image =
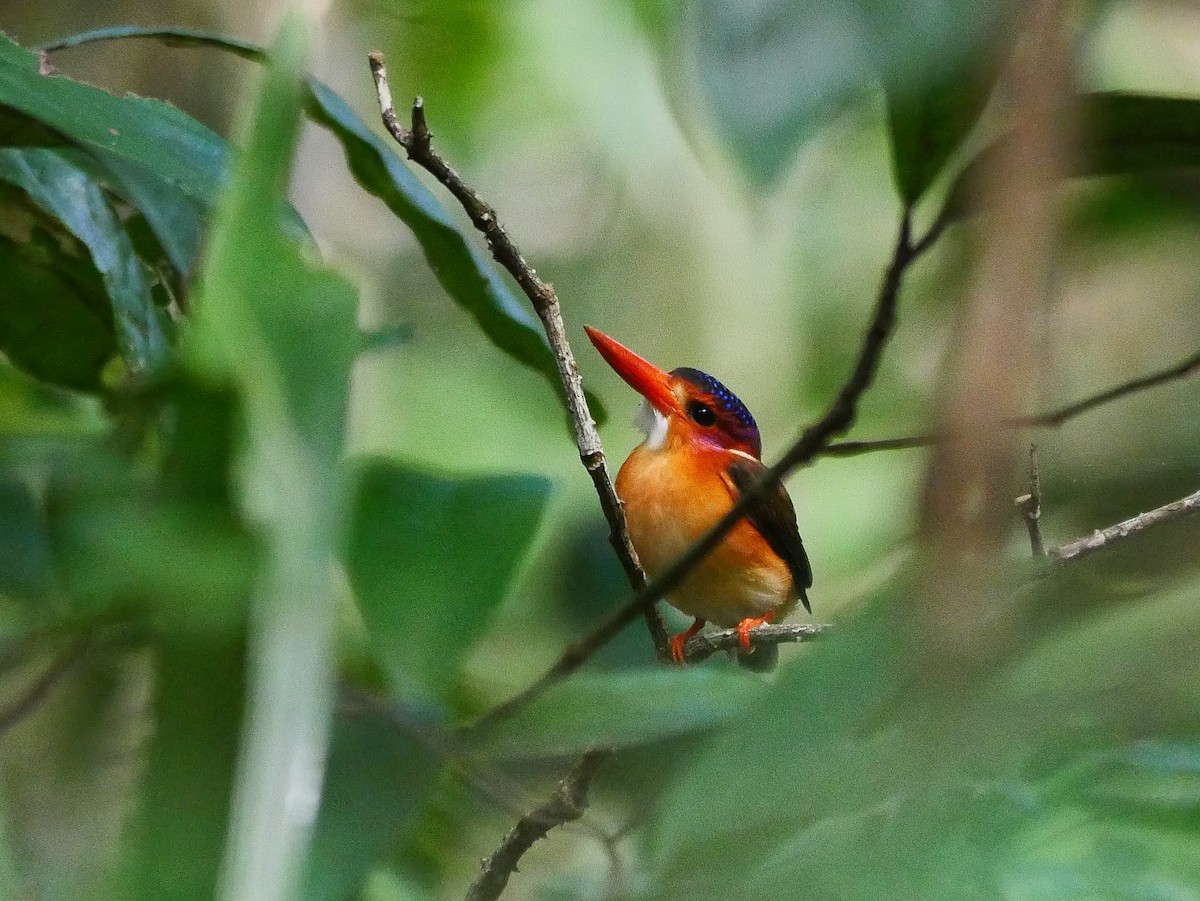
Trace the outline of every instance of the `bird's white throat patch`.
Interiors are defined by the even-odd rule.
[[[655,451],[660,450],[665,446],[669,423],[667,417],[659,411],[647,400],[643,399],[634,419],[634,423],[646,436],[645,444],[647,449]]]

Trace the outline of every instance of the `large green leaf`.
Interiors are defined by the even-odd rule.
[[[130,96],[117,97],[102,90],[60,76],[40,74],[38,56],[0,34],[0,107],[6,107],[47,126],[101,161],[116,157],[145,166],[189,196],[210,203],[225,182],[229,150],[224,140],[191,117],[165,102]]]
[[[562,389],[555,362],[542,333],[529,311],[454,224],[432,193],[413,174],[388,143],[376,135],[337,94],[316,79],[308,79],[307,110],[314,121],[329,129],[341,144],[353,175],[364,189],[381,200],[412,230],[434,273],[452,299],[473,317],[490,341],[514,359],[544,376],[561,397]],[[149,29],[134,27],[116,27],[83,33],[48,45],[50,51],[98,41],[126,38],[158,39],[174,46],[208,46],[261,62],[264,50],[251,43],[207,32],[182,29]],[[598,423],[606,416],[602,403],[589,393],[589,403]],[[127,181],[130,174],[121,171],[121,178]]]
[[[595,746],[626,747],[709,730],[736,718],[746,706],[761,696],[766,686],[757,678],[738,672],[701,667],[686,669],[655,668],[650,670],[579,674],[548,689],[542,696],[512,717],[473,737],[473,748],[480,754],[499,757],[532,757],[574,754]]]
[[[917,5],[899,0],[754,0],[702,0],[692,6],[687,28],[691,52],[708,105],[733,154],[756,183],[767,187],[787,168],[800,141],[813,132],[823,118],[866,89],[880,71],[901,73],[912,90],[943,72],[948,47],[974,46],[1000,19],[1005,0],[965,3],[954,0],[931,0]]]
[[[355,288],[336,273],[317,264],[286,234],[280,215],[303,111],[306,29],[294,14],[281,25],[226,193],[216,211],[184,348],[186,365],[214,382],[231,386],[238,392],[244,428],[237,443],[242,506],[259,527],[264,561],[253,601],[248,653],[255,662],[247,688],[248,712],[225,863],[226,889],[233,897],[289,897],[302,882],[311,824],[310,813],[289,799],[317,797],[332,713],[336,603],[333,568],[341,512],[342,454],[351,369],[358,347]]]
[[[1098,92],[1079,96],[1075,108],[1064,111],[1062,119],[1078,129],[1078,144],[1072,149],[1070,175],[1080,177],[1111,176],[1200,165],[1200,99],[1116,92]],[[982,150],[956,178],[947,201],[947,211],[957,219],[978,211],[976,191],[982,173],[992,166],[997,156],[1007,151],[1011,137],[1001,136]]]
[[[362,464],[357,480],[345,557],[348,574],[380,663],[401,695],[430,692],[443,695],[457,684],[461,662],[482,633],[535,535],[550,487],[544,479],[520,476],[496,476],[461,479],[439,477],[378,460]]]
[[[154,303],[147,274],[116,214],[95,182],[81,169],[73,165],[56,150],[48,148],[14,149],[0,149],[0,179],[21,189],[43,211],[56,219],[86,247],[103,279],[110,301],[119,344],[127,365],[134,371],[154,370],[164,365],[170,353],[165,315]]]
[[[71,279],[65,253],[50,246],[31,242],[21,245],[0,236],[0,271],[5,275],[0,281],[0,348],[12,363],[35,377],[51,383],[84,390],[99,388],[101,370],[116,350],[111,308],[100,283],[91,284]]]
[[[245,646],[230,635],[219,641],[173,638],[161,641],[156,649],[155,696],[154,701],[155,727],[146,758],[142,798],[129,828],[116,888],[105,897],[136,899],[199,901],[215,897],[226,841],[244,705]]]

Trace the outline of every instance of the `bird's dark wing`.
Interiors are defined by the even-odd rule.
[[[800,599],[807,611],[812,612],[805,591],[812,586],[812,570],[799,531],[793,504],[783,485],[779,484],[759,502],[752,505],[746,518],[764,538],[775,553],[783,560],[790,570]],[[735,500],[760,478],[766,467],[760,462],[737,455],[726,467],[727,482]]]

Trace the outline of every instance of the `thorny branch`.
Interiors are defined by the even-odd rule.
[[[377,51],[368,54],[384,125],[411,160],[430,172],[460,203],[477,229],[482,233],[494,258],[512,275],[530,301],[542,323],[562,381],[580,458],[591,478],[610,529],[610,540],[635,592],[648,584],[631,542],[622,506],[607,470],[603,448],[582,388],[582,382],[568,338],[554,286],[542,280],[526,261],[500,222],[495,210],[487,204],[439,154],[433,151],[422,98],[413,100],[410,128],[401,124],[395,111],[383,55]],[[668,634],[662,619],[653,603],[638,609],[645,619],[659,660],[669,660]]]
[[[1186,359],[1163,370],[1127,381],[1073,403],[1045,413],[1012,419],[1003,423],[1006,427],[1032,429],[1057,428],[1077,417],[1105,404],[1162,384],[1185,378],[1200,371],[1200,351]],[[845,457],[880,451],[908,449],[931,446],[939,439],[931,434],[917,436],[874,440],[848,441],[830,444],[820,452],[820,456]]]
[[[504,889],[524,853],[554,827],[579,819],[586,810],[591,783],[597,770],[612,753],[607,750],[592,750],[583,755],[560,784],[551,798],[521,818],[505,836],[495,851],[482,862],[481,870],[467,892],[466,901],[494,901]]]
[[[1141,514],[1094,533],[1088,536],[1049,551],[1048,556],[1052,563],[1061,565],[1075,562],[1153,527],[1200,513],[1200,490],[1189,496]]]
[[[585,637],[571,644],[553,665],[530,686],[476,721],[479,726],[489,725],[508,717],[551,685],[572,673],[638,616],[676,588],[693,568],[715,548],[752,507],[794,469],[812,460],[836,435],[844,433],[853,424],[859,398],[872,382],[885,346],[893,328],[900,289],[905,272],[932,243],[924,238],[914,244],[911,233],[911,210],[905,209],[902,215],[895,246],[880,288],[875,310],[864,337],[855,367],[824,415],[804,431],[778,462],[766,469],[760,478],[709,531],[672,565]]]

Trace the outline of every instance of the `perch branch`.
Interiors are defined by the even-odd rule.
[[[1045,413],[1008,420],[1003,425],[1013,428],[1047,429],[1060,427],[1068,421],[1105,404],[1162,384],[1187,377],[1200,370],[1200,351],[1190,357],[1168,368],[1120,384],[1079,401]],[[831,443],[820,452],[821,456],[845,457],[881,451],[919,448],[933,445],[938,440],[934,434],[908,437]]]
[[[480,872],[472,883],[466,895],[466,901],[495,901],[503,891],[524,853],[553,828],[579,819],[587,808],[590,786],[597,770],[612,753],[607,750],[592,750],[583,755],[561,782],[551,798],[521,818],[505,836],[495,851],[483,861]]]
[[[510,715],[550,686],[573,672],[638,616],[676,588],[693,568],[710,553],[748,512],[792,470],[812,460],[836,435],[844,433],[853,424],[859,398],[872,382],[885,346],[895,324],[897,303],[904,274],[921,253],[933,244],[923,239],[914,245],[911,234],[911,210],[904,209],[894,249],[880,288],[874,313],[864,336],[855,366],[825,414],[803,432],[777,463],[766,469],[757,482],[749,487],[730,511],[673,564],[586,636],[570,645],[553,665],[532,684],[479,719],[477,725],[489,725]]]
[[[1021,514],[1029,535],[1032,555],[1036,558],[1045,558],[1046,551],[1040,527],[1041,497],[1040,476],[1038,467],[1037,444],[1031,444],[1029,463],[1029,492],[1016,498],[1015,505]]]
[[[784,624],[758,626],[750,632],[752,646],[769,645],[810,641],[828,631],[830,626],[820,624],[797,624],[788,623]],[[684,647],[685,660],[690,664],[699,663],[718,652],[738,648],[739,636],[736,630],[729,629],[706,634],[699,634],[690,639]]]
[[[1048,554],[1050,562],[1061,565],[1075,562],[1158,525],[1182,519],[1200,512],[1200,490],[1189,496],[1141,514],[1060,547],[1051,549]]]
[[[495,260],[509,272],[527,296],[543,326],[562,381],[580,460],[591,478],[610,529],[610,541],[634,590],[641,590],[648,584],[628,534],[623,508],[607,469],[603,448],[582,388],[582,382],[568,338],[554,286],[542,280],[527,262],[498,219],[497,214],[432,147],[422,97],[413,101],[410,128],[401,124],[395,112],[384,59],[378,51],[368,54],[384,125],[411,160],[432,174],[459,202],[477,229],[481,232]],[[669,660],[667,628],[653,604],[640,607],[660,661]]]

